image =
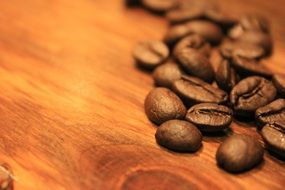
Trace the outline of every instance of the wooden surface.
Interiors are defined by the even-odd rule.
[[[195,154],[181,154],[168,151],[158,146],[154,138],[155,128],[144,115],[143,102],[146,95],[153,87],[152,79],[148,74],[136,69],[131,58],[131,50],[137,42],[146,39],[161,39],[167,27],[166,21],[141,9],[125,9],[122,0],[8,0],[0,2],[0,161],[9,163],[14,170],[15,190],[90,189],[98,190],[125,189],[246,189],[283,189],[285,184],[285,162],[266,154],[264,162],[258,167],[248,172],[237,175],[228,174],[216,166],[214,157],[217,148],[224,137],[204,137],[203,148]],[[245,13],[255,12],[263,14],[271,20],[275,46],[274,54],[267,65],[275,72],[285,73],[285,25],[284,0],[269,1],[265,0],[221,0],[223,9],[227,10],[237,17]],[[241,123],[232,123],[233,133],[246,133],[260,139],[253,126]]]

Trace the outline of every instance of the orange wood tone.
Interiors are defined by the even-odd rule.
[[[216,166],[215,155],[218,146],[225,137],[204,137],[203,149],[193,154],[174,153],[158,146],[154,139],[155,126],[149,122],[144,113],[143,102],[146,95],[153,87],[153,81],[149,74],[135,68],[131,55],[132,49],[137,42],[146,39],[161,39],[167,28],[167,22],[160,17],[152,15],[141,9],[126,9],[122,0],[2,0],[0,6],[0,161],[8,163],[13,169],[16,190],[75,190],[84,189],[88,190],[143,189],[147,190],[160,189],[178,190],[201,189],[284,189],[285,181],[285,162],[266,153],[264,161],[260,166],[248,172],[237,175],[229,174]],[[266,64],[275,72],[285,73],[285,32],[284,23],[285,19],[284,0],[269,1],[265,0],[219,0],[222,8],[237,17],[245,13],[258,12],[271,19],[275,46],[274,54]],[[233,133],[245,133],[262,140],[253,125],[241,123],[232,123]]]

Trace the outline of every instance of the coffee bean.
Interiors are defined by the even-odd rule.
[[[260,31],[264,33],[269,33],[269,26],[268,22],[265,18],[255,15],[247,15],[249,16],[242,17],[237,25],[230,30],[229,32],[229,36],[234,39],[236,39],[240,37],[244,32],[249,31]]]
[[[270,124],[266,124],[268,125],[264,126],[261,132],[263,138],[267,148],[269,151],[273,152],[283,158],[285,158],[285,120],[277,122]]]
[[[208,57],[210,56],[211,52],[211,47],[210,45],[205,39],[198,35],[194,34],[187,36],[180,40],[175,46],[173,53],[176,58],[180,53],[182,51],[186,49],[195,49],[204,54]]]
[[[274,100],[274,99],[276,95],[276,89],[273,84],[269,81],[261,77],[256,76],[252,76],[244,79],[239,82],[232,90],[230,94],[230,101],[236,114],[240,116],[248,117],[253,115],[256,110],[260,107],[264,106]]]
[[[212,82],[214,77],[214,71],[206,55],[197,50],[193,49],[185,48],[187,49],[183,49],[177,53],[175,57],[187,73],[194,76],[199,78],[207,82]]]
[[[0,190],[13,190],[13,184],[12,171],[9,165],[5,163],[0,165]]]
[[[199,104],[195,105],[189,109],[186,115],[186,120],[196,125],[201,131],[208,132],[214,132],[221,131],[227,128],[228,128],[232,121],[232,117],[233,113],[231,109],[225,106],[220,105],[213,103],[201,103],[203,104]]]
[[[135,48],[133,52],[133,56],[135,59],[138,65],[144,68],[148,69],[152,69],[154,68],[166,60],[169,55],[169,51],[167,46],[163,43],[159,41],[146,41],[138,44]]]
[[[220,47],[220,51],[223,57],[228,58],[226,59],[231,59],[235,56],[240,56],[244,58],[254,59],[258,59],[262,57],[266,54],[264,49],[258,45],[246,43],[244,42],[231,41],[225,40]]]
[[[276,73],[273,77],[273,82],[278,91],[281,95],[281,96],[285,97],[285,75],[277,74]]]
[[[277,99],[269,104],[256,110],[255,116],[258,124],[261,126],[265,125],[266,124],[270,124],[279,121],[285,121],[285,99]]]
[[[202,20],[194,20],[196,21],[191,21],[184,24],[181,24],[173,26],[169,29],[164,39],[165,41],[168,45],[172,45],[184,37],[190,34],[197,34],[201,36],[211,43],[212,44],[216,45],[217,44],[222,40],[223,36],[222,30],[221,30],[219,26],[211,22]]]
[[[272,74],[268,68],[263,65],[263,64],[258,62],[256,59],[252,59],[244,58],[240,56],[234,56],[231,63],[232,63],[232,65],[238,73],[242,75],[247,76],[257,75],[269,78],[272,77]]]
[[[142,1],[142,5],[146,8],[152,11],[159,13],[163,13],[173,8],[174,7],[175,7],[177,1],[175,0],[140,0]]]
[[[182,71],[179,67],[174,61],[170,60],[164,64],[159,66],[154,70],[153,74],[153,78],[155,82],[156,85],[159,86],[170,88],[172,87],[172,83],[177,80],[181,78],[183,72]]]
[[[220,88],[228,92],[236,85],[239,79],[238,75],[237,75],[235,70],[231,67],[229,62],[227,59],[223,59],[218,66],[218,68],[215,77],[216,77],[216,81],[219,87]]]
[[[234,173],[238,173],[252,168],[258,164],[263,160],[263,156],[264,152],[263,148],[259,142],[252,137],[245,135],[233,135],[225,140],[220,146],[217,151],[216,156],[217,164],[222,168],[229,172]]]
[[[157,124],[160,124],[166,121],[173,119],[183,119],[185,115],[187,110],[186,109],[179,97],[175,95],[172,91],[166,88],[155,88],[148,94],[145,100],[145,111],[148,118],[153,122]]]
[[[167,12],[166,17],[170,22],[170,23],[175,24],[184,22],[196,19],[203,18],[204,16],[204,8],[200,6],[188,6],[184,4],[179,4],[177,7]]]
[[[177,151],[188,152],[194,152],[198,150],[201,146],[202,144],[202,136],[199,130],[192,124],[188,122],[179,120],[171,120],[166,122],[159,126],[156,132],[155,136],[157,143],[171,150]]]
[[[270,35],[259,31],[249,31],[245,32],[236,39],[237,40],[241,42],[242,42],[255,45],[263,48],[267,55],[271,53],[272,49],[272,40]]]
[[[226,102],[228,97],[226,92],[214,87],[207,83],[199,79],[199,78],[187,76],[182,76],[182,78],[181,79],[174,82],[172,88],[175,93],[183,100],[186,105],[191,106],[198,103],[218,103],[218,104]]]

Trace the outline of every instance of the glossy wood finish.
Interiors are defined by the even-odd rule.
[[[240,189],[283,189],[285,178],[285,162],[266,154],[264,162],[258,167],[248,172],[237,175],[231,175],[218,168],[215,162],[215,152],[220,143],[226,137],[204,137],[203,148],[195,154],[181,154],[168,151],[158,146],[154,140],[155,127],[146,118],[143,108],[143,102],[146,95],[153,86],[152,78],[146,73],[135,68],[131,55],[131,50],[137,42],[146,39],[161,39],[167,27],[166,21],[141,9],[126,9],[122,0],[109,1],[105,0],[11,0],[1,1],[0,12],[0,161],[9,163],[14,170],[15,190],[84,189],[104,190],[119,189]],[[244,13],[255,12],[261,13],[270,18],[272,22],[272,32],[275,42],[275,51],[273,56],[268,62],[268,66],[275,72],[285,73],[285,47],[284,26],[285,16],[283,0],[268,1],[264,0],[221,0],[223,9],[227,10],[237,17]],[[261,139],[252,124],[232,123],[233,133],[245,133]]]

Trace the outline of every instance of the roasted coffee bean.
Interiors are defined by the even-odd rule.
[[[171,9],[176,6],[177,1],[175,0],[140,0],[142,1],[142,5],[148,9],[155,12],[159,13],[163,13]]]
[[[272,77],[272,74],[268,68],[261,63],[259,63],[256,59],[252,59],[244,58],[240,56],[234,56],[231,63],[233,64],[231,65],[235,68],[238,73],[244,76],[248,76],[257,75],[269,78]]]
[[[263,160],[263,156],[264,152],[263,148],[259,142],[255,139],[252,137],[245,135],[233,135],[225,140],[220,146],[217,151],[216,156],[217,164],[222,168],[229,172],[234,173],[238,173],[252,168],[258,164]]]
[[[190,152],[194,152],[196,151],[201,147],[202,143],[202,136],[199,130],[192,124],[188,122],[179,120],[171,120],[166,122],[159,126],[156,132],[155,137],[158,144],[167,148],[174,151]]]
[[[170,90],[166,88],[155,88],[148,94],[145,100],[145,112],[148,118],[153,122],[157,124],[160,124],[166,121],[173,119],[183,119],[185,115],[187,110],[186,109],[179,97],[176,95]]]
[[[220,51],[223,57],[228,58],[226,59],[231,59],[235,56],[240,56],[244,58],[254,59],[258,59],[262,57],[266,54],[264,49],[261,47],[257,45],[247,43],[243,42],[229,41],[224,41],[220,47]]]
[[[191,106],[198,103],[218,103],[218,104],[226,102],[228,97],[226,92],[214,87],[207,83],[199,79],[199,78],[187,76],[182,76],[182,78],[181,79],[174,82],[172,88],[174,92],[176,92],[177,95],[181,97],[184,102],[189,106]]]
[[[261,77],[256,76],[252,76],[244,79],[239,82],[232,90],[230,94],[230,101],[236,114],[239,116],[243,116],[248,117],[253,115],[258,108],[264,106],[274,100],[274,99],[276,95],[276,89],[273,84],[269,81]]]
[[[229,31],[229,37],[236,39],[240,37],[244,32],[249,31],[260,31],[264,33],[269,33],[269,26],[268,22],[265,18],[258,16],[254,15],[250,15],[241,18],[238,24]]]
[[[285,121],[283,120],[284,121],[280,121],[270,124],[266,124],[268,125],[264,126],[261,132],[263,138],[267,148],[269,151],[273,152],[283,158],[285,158]]]
[[[228,92],[236,85],[239,79],[238,75],[237,75],[235,70],[231,67],[229,62],[227,59],[223,59],[218,66],[218,68],[215,75],[217,84],[219,87],[220,88]]]
[[[0,190],[13,190],[13,184],[12,171],[9,165],[5,163],[0,165]]]
[[[285,97],[285,75],[277,74],[276,73],[273,77],[273,82],[278,91],[281,95],[281,96]]]
[[[195,105],[189,109],[186,115],[186,120],[196,125],[201,131],[208,132],[214,132],[221,131],[227,128],[228,128],[232,121],[232,117],[233,113],[231,109],[225,106],[216,104],[214,103],[201,103],[203,104],[199,104]]]
[[[235,40],[249,44],[252,44],[263,48],[267,55],[271,53],[272,49],[272,40],[270,35],[269,34],[258,31],[249,31],[245,32],[238,38]]]
[[[146,41],[138,44],[135,48],[133,52],[133,56],[135,59],[138,65],[144,68],[148,69],[152,69],[154,68],[165,61],[169,55],[169,50],[167,46],[162,42],[158,41]]]
[[[219,44],[223,37],[223,34],[221,28],[217,25],[209,21],[201,20],[194,20],[196,21],[191,21],[184,24],[176,25],[171,27],[168,31],[164,39],[167,44],[169,45],[173,45],[178,41],[184,37],[190,34],[197,34],[201,36],[211,43],[212,44]]]
[[[214,78],[214,71],[211,65],[207,56],[199,51],[198,50],[186,48],[187,49],[183,49],[177,53],[175,57],[187,73],[194,76],[199,78],[207,82],[212,82]]]
[[[260,125],[258,126],[262,126],[266,124],[270,124],[279,121],[285,121],[285,99],[277,99],[269,104],[256,110],[255,116],[258,124]]]
[[[154,70],[153,74],[153,78],[156,85],[156,86],[160,86],[170,88],[172,87],[172,83],[177,80],[181,78],[183,72],[182,71],[180,68],[174,61],[170,60],[164,64],[159,66]]]
[[[187,36],[178,42],[175,47],[173,53],[176,58],[181,52],[182,51],[186,49],[195,49],[204,54],[208,57],[210,56],[211,52],[211,47],[210,45],[205,39],[198,35],[194,34]]]
[[[204,8],[200,6],[187,6],[183,4],[182,5],[180,4],[175,8],[166,13],[166,18],[173,24],[175,24],[184,22],[196,19],[200,19],[204,17],[204,12],[205,14]]]

